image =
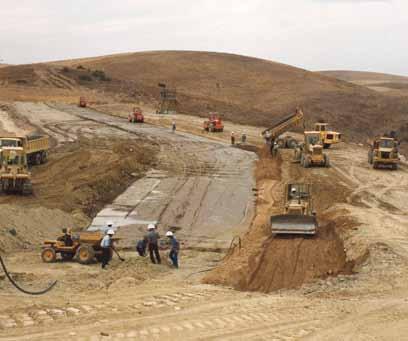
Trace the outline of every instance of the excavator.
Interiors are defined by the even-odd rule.
[[[293,138],[289,136],[284,137],[280,137],[281,135],[302,122],[304,118],[304,113],[300,108],[296,108],[295,113],[288,116],[279,121],[275,124],[262,132],[262,135],[270,146],[271,154],[274,155],[276,154],[278,148],[287,148],[294,149],[297,145],[297,141]]]

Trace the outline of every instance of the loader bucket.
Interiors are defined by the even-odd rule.
[[[317,227],[318,225],[315,216],[297,215],[277,215],[275,216],[271,216],[270,220],[271,224],[271,230],[273,234],[299,234],[312,235],[316,234]]]

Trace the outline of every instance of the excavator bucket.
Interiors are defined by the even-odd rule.
[[[271,216],[270,220],[271,224],[271,230],[273,234],[295,234],[312,235],[316,234],[317,227],[318,227],[317,221],[315,216],[297,215],[278,215],[274,216]]]

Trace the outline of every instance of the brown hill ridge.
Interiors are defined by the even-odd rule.
[[[80,87],[104,90],[106,94],[121,95],[121,101],[137,102],[141,101],[155,105],[159,95],[157,83],[163,82],[177,88],[180,112],[206,116],[209,111],[216,110],[223,114],[226,119],[241,123],[267,126],[272,119],[293,111],[296,106],[302,106],[306,114],[306,123],[310,126],[316,119],[324,119],[351,137],[362,140],[371,135],[386,130],[399,128],[406,119],[405,115],[408,111],[408,99],[394,98],[380,94],[364,87],[320,74],[282,64],[260,59],[223,53],[181,51],[158,51],[152,52],[131,53],[50,63],[0,68],[0,85],[6,79],[19,74],[18,82],[24,86],[24,78],[20,71],[25,68],[29,84],[36,86],[54,86],[71,91]],[[95,70],[104,71],[109,81],[103,81],[92,77],[87,82],[84,72],[92,74]]]

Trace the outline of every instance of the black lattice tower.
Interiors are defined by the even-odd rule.
[[[160,100],[159,107],[157,111],[158,114],[176,114],[177,112],[177,93],[176,88],[171,89],[167,87],[165,83],[159,83],[158,85],[160,89]]]

